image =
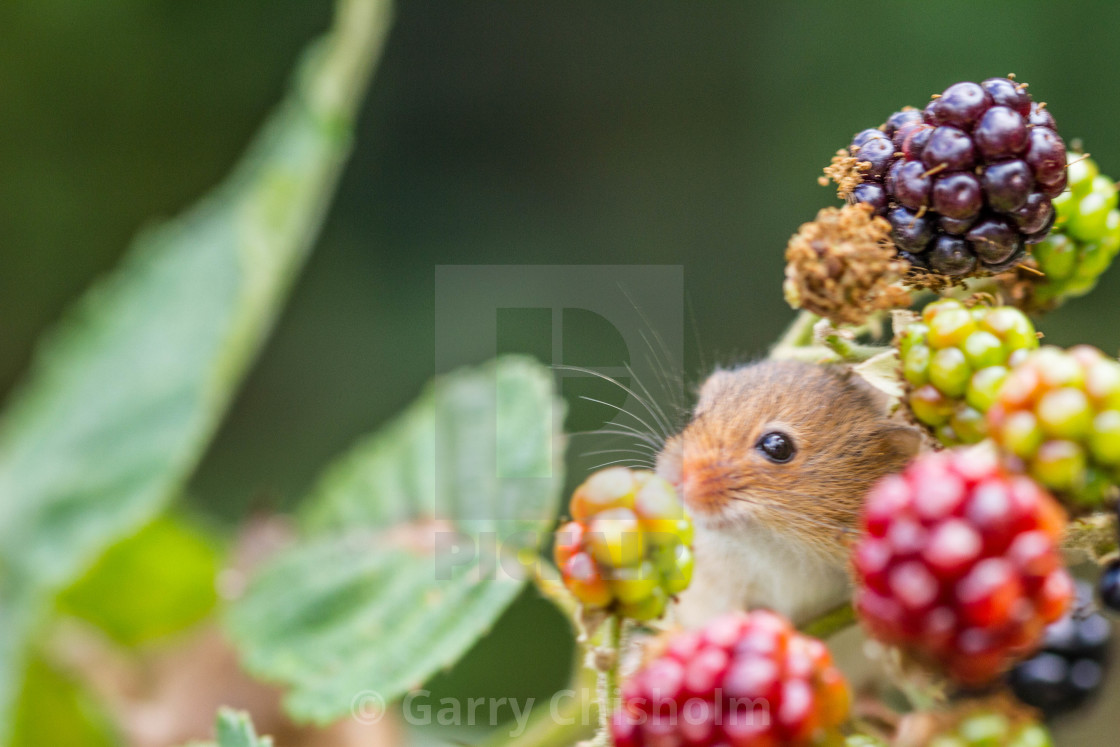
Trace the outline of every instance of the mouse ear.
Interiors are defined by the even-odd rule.
[[[924,441],[924,433],[918,428],[910,425],[899,423],[890,423],[883,429],[883,436],[885,444],[893,457],[901,461],[907,461],[918,454]]]

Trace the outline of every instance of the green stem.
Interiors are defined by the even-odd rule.
[[[800,626],[802,632],[815,637],[823,639],[832,635],[855,624],[856,620],[854,609],[850,603],[846,603],[826,612],[812,620]]]
[[[814,326],[821,318],[807,311],[800,311],[793,321],[772,348],[769,357],[775,359],[789,358],[791,353],[795,350],[807,347],[812,343]]]
[[[609,736],[609,721],[619,694],[619,685],[622,651],[622,642],[624,626],[624,617],[616,614],[609,619],[605,646],[610,653],[609,665],[599,673],[599,703],[600,725],[599,743],[609,747],[611,743]]]

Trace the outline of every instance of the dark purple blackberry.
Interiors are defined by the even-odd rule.
[[[855,202],[864,203],[869,204],[873,206],[877,214],[884,214],[889,206],[889,198],[886,191],[881,183],[869,181],[860,184],[854,189],[852,195]]]
[[[921,124],[923,121],[923,115],[921,111],[911,108],[906,108],[891,115],[887,120],[884,127],[885,132],[888,136],[892,136],[901,128],[905,125],[912,124]]]
[[[898,150],[903,153],[905,160],[921,160],[925,147],[935,128],[927,124],[913,126],[905,130],[906,134],[901,146]]]
[[[958,219],[952,218],[942,215],[938,221],[941,231],[951,235],[964,235],[972,226],[977,221],[975,216],[963,219]]]
[[[1024,117],[1030,116],[1032,102],[1030,96],[1026,91],[1026,85],[1017,83],[1007,78],[989,78],[981,83],[981,87],[986,91],[993,101],[994,106],[1004,106],[1012,109]]]
[[[1011,213],[1021,207],[1029,197],[1034,184],[1034,178],[1030,167],[1021,159],[1013,159],[990,164],[982,168],[981,182],[991,208],[1002,213]]]
[[[981,184],[972,173],[965,172],[952,172],[939,177],[934,185],[932,192],[932,208],[942,216],[959,220],[969,219],[979,214],[984,204],[984,197]]]
[[[1056,179],[1051,182],[1043,183],[1039,185],[1042,192],[1052,199],[1056,197],[1066,190],[1068,178],[1064,170]]]
[[[1098,582],[1098,593],[1101,603],[1111,610],[1120,612],[1120,560],[1113,560],[1104,569]]]
[[[1093,609],[1092,588],[1084,582],[1077,582],[1077,603],[1069,614],[1047,628],[1042,648],[1035,656],[1018,664],[1008,675],[1008,683],[1015,694],[1021,701],[1042,711],[1047,718],[1071,711],[1086,703],[1099,688],[1109,662],[1109,652],[1112,633],[1110,621]]]
[[[926,107],[925,118],[929,123],[937,126],[948,125],[969,130],[986,110],[992,106],[992,99],[979,84],[969,82],[963,82],[952,85]]]
[[[914,254],[923,252],[927,249],[936,229],[935,223],[928,215],[920,216],[915,212],[903,207],[896,207],[889,212],[887,217],[892,227],[892,238],[899,249]]]
[[[869,128],[857,133],[853,138],[850,146],[850,150],[854,150],[859,147],[863,146],[868,140],[875,138],[882,138],[886,137],[882,130],[875,128]]]
[[[964,239],[946,234],[937,237],[930,248],[928,261],[931,269],[940,274],[950,276],[967,276],[975,270],[977,263],[977,256],[971,251],[968,243]]]
[[[1035,105],[1025,85],[1008,78],[990,78],[980,84],[965,82],[955,84],[931,100],[922,112],[906,108],[891,115],[881,127],[860,132],[853,140],[851,152],[861,164],[856,176],[863,182],[849,193],[850,202],[867,202],[891,222],[893,239],[904,258],[936,273],[960,277],[989,274],[1014,267],[1025,255],[1025,245],[1043,240],[1055,221],[1051,200],[1066,188],[1065,146],[1045,105]]]
[[[981,118],[971,133],[978,150],[983,157],[990,160],[1005,157],[1011,157],[1022,152],[1026,146],[1028,137],[1027,125],[1022,116],[1012,109],[1004,106],[992,106]]]
[[[929,170],[953,171],[970,169],[975,164],[975,151],[971,137],[963,130],[950,126],[940,126],[934,130],[923,152],[922,161]]]
[[[876,178],[882,178],[887,172],[894,158],[894,147],[892,142],[881,134],[879,138],[870,138],[856,149],[855,155],[862,162],[870,163],[870,167],[865,172],[865,176]]]
[[[888,176],[887,187],[890,194],[899,204],[912,210],[918,210],[929,204],[932,180],[925,172],[925,168],[921,162],[899,159],[894,162]],[[857,202],[865,201],[857,197]]]
[[[1029,125],[1045,127],[1056,131],[1057,127],[1054,118],[1048,109],[1036,103],[1032,102],[1028,119]]]
[[[1007,260],[1023,247],[1023,238],[1016,225],[1005,219],[992,214],[977,222],[967,233],[965,237],[971,245],[972,250],[981,261],[989,265],[999,265]]]
[[[1008,214],[1014,220],[1020,231],[1026,234],[1033,234],[1044,229],[1053,216],[1053,209],[1050,197],[1038,191],[1029,194],[1023,205]]]

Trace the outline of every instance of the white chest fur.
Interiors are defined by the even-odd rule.
[[[762,607],[772,609],[799,623],[840,605],[850,593],[844,558],[827,558],[807,547],[760,527],[709,528],[698,522],[696,529],[694,578],[691,585],[680,597],[675,613],[678,621],[686,627],[697,627],[723,612]]]

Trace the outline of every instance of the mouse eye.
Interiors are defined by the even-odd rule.
[[[795,449],[792,439],[783,433],[779,432],[770,432],[761,437],[756,446],[769,460],[778,463],[786,463],[795,455]]]

